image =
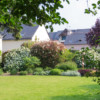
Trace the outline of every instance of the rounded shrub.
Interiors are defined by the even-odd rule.
[[[14,68],[18,70],[20,70],[23,65],[24,61],[23,59],[26,57],[29,57],[30,55],[30,50],[27,48],[23,47],[21,48],[15,49],[8,52],[9,53],[4,54],[3,62],[4,66],[4,70],[9,71],[13,69]]]
[[[28,74],[33,74],[33,69],[29,68],[27,69],[26,70]]]
[[[56,65],[56,68],[64,70],[64,71],[69,70],[77,70],[77,64],[76,63],[72,61],[67,61],[69,62],[60,63]]]
[[[46,75],[46,74],[43,69],[44,68],[39,67],[34,69],[34,73],[32,74],[37,75]]]
[[[1,68],[0,70],[0,75],[4,74],[3,73],[3,70]]]
[[[34,72],[34,75],[46,75],[46,72],[42,71],[43,72]]]
[[[79,72],[77,71],[68,71],[66,72],[62,72],[61,75],[64,76],[81,76]]]
[[[61,72],[63,72],[59,69],[52,69],[49,74],[52,75],[61,75]]]
[[[20,71],[19,75],[27,75],[29,73],[26,71]]]
[[[31,55],[34,56],[38,57],[40,59],[41,63],[41,67],[45,68],[46,66],[54,68],[57,63],[59,63],[60,54],[65,48],[66,47],[62,44],[54,41],[43,41],[45,42],[41,42],[34,44],[32,48],[31,49]]]
[[[40,65],[41,62],[40,61],[38,58],[33,56],[34,57],[29,56],[31,57],[26,57],[22,60],[25,60],[23,62],[23,66],[21,67],[22,69],[21,70],[25,71],[23,70],[35,69],[33,68],[39,65]]]
[[[43,68],[39,67],[38,67],[34,69],[34,72],[42,72],[43,70]]]
[[[10,70],[10,74],[12,75],[16,75],[18,71],[17,69],[13,68],[14,69]]]

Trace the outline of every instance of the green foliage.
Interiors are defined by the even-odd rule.
[[[77,71],[68,71],[66,72],[62,72],[61,75],[64,76],[80,76],[80,73]]]
[[[62,70],[58,69],[52,69],[49,74],[52,75],[61,75]]]
[[[27,41],[29,42],[25,42],[20,46],[23,46],[30,49],[34,44],[36,42],[32,41]]]
[[[50,67],[47,67],[43,70],[48,71],[49,71],[53,68]]]
[[[46,72],[44,71],[40,72],[34,72],[34,75],[46,75]]]
[[[23,75],[27,75],[28,74],[27,71],[20,71],[20,73],[18,74]]]
[[[29,68],[27,69],[26,70],[28,74],[33,74],[33,69]]]
[[[44,68],[39,67],[35,68],[35,69],[33,74],[36,75],[46,75],[46,71],[45,73],[43,69]]]
[[[0,64],[2,60],[2,52],[0,50]]]
[[[43,70],[43,68],[39,67],[38,67],[33,70],[36,72],[42,72]]]
[[[24,61],[23,66],[22,68],[21,66],[22,70],[31,69],[32,69],[38,65],[40,65],[41,62],[40,61],[38,58],[33,56],[34,57],[29,56],[31,57],[26,57],[22,60],[24,60],[23,63]]]
[[[73,60],[73,59],[75,56],[75,54],[71,52],[69,52],[71,51],[66,49],[63,51],[62,52],[60,55],[60,62],[63,62]]]
[[[10,74],[12,75],[16,75],[18,71],[17,69],[13,68],[14,69],[10,70]]]
[[[82,67],[82,56],[84,59],[84,66],[87,67],[91,68],[98,67],[98,64],[100,60],[100,54],[93,49],[86,48],[82,48],[79,52],[78,50],[75,57],[75,61],[79,66],[77,67]]]
[[[21,68],[24,62],[24,60],[22,60],[26,57],[29,57],[30,55],[30,50],[27,48],[23,47],[21,48],[12,50],[4,55],[4,59],[3,62],[4,66],[4,70],[9,71],[13,69],[14,68],[18,70],[23,69]]]
[[[4,1],[6,0],[1,0],[0,3],[0,11],[1,9],[0,16],[0,26],[1,26],[7,29],[7,31],[11,32],[12,34],[13,32],[13,36],[17,39],[21,38],[20,34],[21,28],[22,30],[21,24],[26,24],[30,25],[35,22],[40,25],[45,24],[46,24],[46,28],[51,28],[49,29],[53,30],[52,25],[55,24],[60,24],[58,25],[62,24],[67,23],[69,22],[64,18],[61,17],[59,12],[58,11],[59,8],[63,8],[62,2],[65,2],[69,4],[69,0],[62,0],[64,1],[58,0],[22,0],[24,1],[18,0],[7,0],[7,2]],[[48,25],[45,23],[49,23]],[[17,10],[14,10],[15,9]]]
[[[67,70],[77,70],[77,64],[76,63],[72,61],[70,61],[66,62],[60,63],[56,65],[56,68],[66,71]]]
[[[57,63],[59,63],[60,59],[61,52],[64,50],[65,50],[65,46],[62,44],[55,41],[43,41],[45,42],[41,42],[34,44],[32,48],[31,49],[31,55],[34,56],[38,57],[40,59],[41,63],[41,65],[40,66],[44,68],[47,66],[50,67],[54,68]]]
[[[0,57],[2,53],[0,49]]]
[[[4,74],[3,73],[3,70],[1,68],[0,70],[0,75]]]

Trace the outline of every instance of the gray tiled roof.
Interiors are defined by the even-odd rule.
[[[64,43],[65,45],[74,44],[87,44],[86,39],[86,38],[85,34],[89,32],[90,29],[79,29],[75,30],[71,30],[72,33],[66,36],[66,39]],[[59,32],[49,33],[50,38],[53,40],[59,40],[59,35],[64,31],[59,31],[61,32],[57,31]]]
[[[22,25],[23,29],[21,32],[22,36],[21,40],[22,39],[32,39],[32,37],[36,31],[39,26],[34,26],[34,27],[26,25]],[[11,35],[13,34],[7,33],[6,32],[6,36],[4,36],[3,40],[14,40],[15,38]]]
[[[59,39],[59,35],[63,32],[61,31],[57,31],[59,32],[55,32],[49,33],[49,35],[51,40],[58,40]]]

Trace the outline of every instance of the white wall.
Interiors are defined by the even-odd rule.
[[[32,41],[34,41],[36,37],[40,40],[38,41],[49,41],[50,39],[48,34],[44,26],[44,25],[40,26],[39,26],[34,35],[32,38]]]
[[[88,47],[91,48],[86,44],[81,45],[83,44],[79,45],[65,45],[67,49],[71,49],[73,46],[73,50],[81,50],[81,48],[83,48],[84,46],[84,48]]]
[[[2,51],[2,38],[0,36],[0,51]]]
[[[22,43],[30,41],[28,40],[17,40],[19,41],[13,40],[3,40],[2,43],[2,51],[4,52],[8,50],[15,49],[19,48],[20,47]]]

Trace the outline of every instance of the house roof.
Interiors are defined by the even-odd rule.
[[[53,32],[49,33],[50,39],[53,40],[59,40],[59,35],[60,35],[62,31],[57,31],[59,32]]]
[[[64,32],[63,30],[59,36],[67,36],[68,30],[69,29],[65,29]]]
[[[21,32],[22,38],[20,39],[32,39],[32,37],[35,33],[39,26],[36,26],[32,27],[34,26],[22,25],[23,29]],[[3,40],[14,40],[15,39],[12,35],[11,33],[6,33],[6,34],[3,38]]]
[[[91,30],[89,29],[79,29],[75,30],[71,30],[71,33],[66,36],[66,39],[64,43],[65,45],[74,44],[87,44],[86,38],[85,34],[89,32]],[[49,33],[49,34],[52,40],[59,40],[59,35],[64,31],[57,31],[59,32]]]

